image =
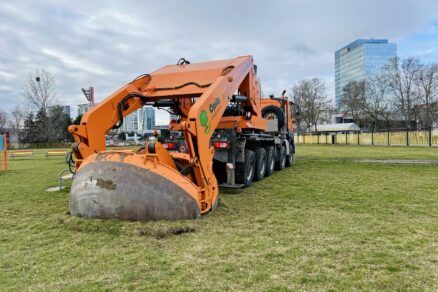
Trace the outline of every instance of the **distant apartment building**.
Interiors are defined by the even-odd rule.
[[[146,107],[144,108],[143,121],[143,130],[152,130],[155,125],[155,109],[152,107]]]
[[[336,108],[340,109],[340,101],[342,97],[343,87],[351,81],[359,81],[367,79],[377,73],[381,72],[382,68],[387,64],[390,59],[397,56],[397,45],[394,43],[389,43],[387,39],[358,39],[335,52],[335,96]]]
[[[139,117],[141,114],[143,109],[140,109],[126,116],[123,120],[122,131],[125,132],[138,132],[140,123],[139,122],[140,118]]]
[[[144,107],[140,109],[129,115],[124,118],[122,129],[125,132],[129,132],[144,133],[153,129],[153,127],[155,124],[155,109],[151,107]]]
[[[89,111],[90,107],[89,103],[85,103],[83,104],[79,104],[77,107],[77,114],[78,116],[82,115],[86,112]]]
[[[64,105],[62,106],[61,106],[63,110],[64,114],[65,112],[70,118],[71,116],[71,107],[68,105]]]

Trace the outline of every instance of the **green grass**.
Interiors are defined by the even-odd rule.
[[[303,290],[438,290],[438,165],[405,165],[358,163],[352,159],[438,159],[438,148],[395,147],[310,146],[298,145],[297,160],[294,166],[239,191],[222,190],[222,203],[217,211],[206,215],[198,220],[171,222],[129,222],[92,220],[68,216],[68,191],[47,194],[45,189],[56,184],[57,173],[66,166],[62,158],[43,159],[42,150],[34,161],[30,160],[10,161],[10,171],[0,174],[0,290],[122,290],[133,289],[156,290],[259,290],[278,291]],[[177,230],[188,231],[179,235]]]
[[[309,159],[341,159],[343,160],[358,159],[415,159],[438,160],[438,147],[430,147],[414,146],[410,147],[402,146],[368,146],[346,145],[323,145],[312,144],[308,145],[300,145],[297,147],[302,147],[304,152],[304,158]]]

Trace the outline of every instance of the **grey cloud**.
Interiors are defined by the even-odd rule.
[[[316,50],[315,50],[308,45],[304,43],[300,43],[286,49],[286,53],[293,54],[303,57],[307,57],[314,56],[317,54]]]
[[[20,98],[20,88],[26,74],[40,68],[45,68],[54,74],[57,82],[58,101],[72,105],[84,102],[80,88],[92,85],[96,88],[97,100],[102,99],[139,74],[152,71],[164,65],[174,63],[182,56],[194,62],[252,54],[258,64],[264,92],[279,93],[283,88],[288,89],[300,78],[319,76],[327,80],[329,89],[333,88],[333,51],[357,38],[374,36],[387,38],[396,41],[410,34],[424,30],[431,31],[431,23],[437,20],[438,1],[376,1],[323,1],[259,1],[204,1],[200,0],[182,1],[36,1],[18,1],[0,4],[0,108],[12,108]]]

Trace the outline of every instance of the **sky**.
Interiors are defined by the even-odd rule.
[[[438,1],[382,0],[335,0],[246,1],[232,0],[210,1],[201,0],[171,1],[58,1],[52,0],[40,1],[2,0],[0,6],[0,110],[10,111],[17,105],[25,107],[21,88],[27,74],[43,68],[54,75],[56,81],[57,101],[61,104],[70,105],[74,117],[77,105],[86,101],[81,91],[82,87],[94,86],[97,103],[138,75],[150,72],[168,64],[175,64],[181,56],[193,62],[231,58],[251,54],[255,59],[264,94],[280,94],[283,89],[289,90],[299,79],[319,77],[326,81],[328,97],[334,98],[334,51],[359,38],[386,38],[398,44],[399,57],[417,56],[428,62],[438,62]],[[159,113],[157,123],[164,123],[167,115]]]

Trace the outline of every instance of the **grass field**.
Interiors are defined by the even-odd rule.
[[[66,166],[62,158],[43,159],[43,151],[33,160],[10,161],[10,171],[0,174],[0,290],[103,290],[107,289],[182,290],[259,290],[278,291],[303,290],[438,290],[438,164],[386,164],[357,162],[356,159],[415,159],[438,160],[438,148],[425,148],[298,145],[296,165],[242,190],[234,191],[221,190],[222,202],[217,211],[204,216],[198,220],[173,222],[130,222],[90,220],[68,216],[68,191],[47,193],[45,189],[56,184],[57,173]]]

